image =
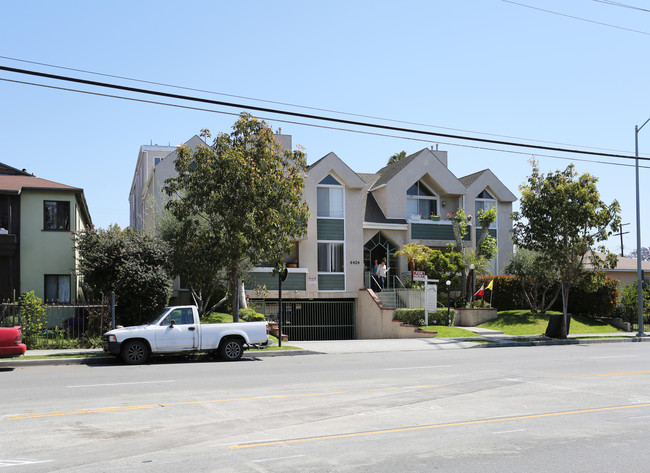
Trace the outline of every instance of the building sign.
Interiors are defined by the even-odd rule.
[[[415,281],[425,281],[426,277],[426,275],[424,271],[413,271],[412,274],[412,280]]]

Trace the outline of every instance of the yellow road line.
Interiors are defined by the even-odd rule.
[[[261,400],[315,397],[359,393],[385,392],[405,390],[423,389],[443,387],[447,384],[439,384],[437,385],[426,385],[386,388],[380,388],[361,390],[338,391],[314,393],[290,394],[235,398],[210,400],[189,401],[179,402],[144,405],[112,407],[89,409],[83,409],[71,411],[64,411],[45,413],[40,413],[24,414],[0,418],[0,422],[7,421],[73,415],[124,411],[150,409],[157,407],[177,406],[184,405],[206,404]]]
[[[239,445],[229,446],[231,450],[271,446],[283,444],[291,444],[312,442],[335,439],[380,435],[385,434],[435,429],[440,428],[463,426],[512,421],[548,417],[579,414],[635,408],[650,407],[650,403],[646,404],[641,404],[587,409],[550,413],[536,414],[502,418],[478,420],[410,427],[390,429],[362,432],[296,439],[273,441]]]

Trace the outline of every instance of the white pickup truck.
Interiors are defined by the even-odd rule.
[[[222,359],[229,361],[239,360],[242,356],[245,346],[262,347],[269,345],[268,324],[264,322],[201,324],[196,306],[173,306],[166,308],[150,322],[144,325],[116,328],[104,334],[104,351],[120,357],[128,364],[141,364],[146,362],[152,354],[186,353],[204,351],[220,355]]]

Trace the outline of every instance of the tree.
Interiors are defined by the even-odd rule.
[[[558,266],[563,306],[563,313],[557,336],[561,338],[567,338],[567,311],[570,289],[579,283],[584,271],[583,262],[594,245],[607,239],[620,225],[620,206],[615,199],[609,206],[601,200],[596,186],[597,178],[587,173],[578,176],[572,164],[563,171],[550,172],[544,177],[540,172],[537,163],[533,163],[533,170],[526,183],[520,186],[522,197],[520,203],[520,211],[511,214],[514,222],[512,233],[514,242],[518,247],[538,251]],[[603,260],[596,258],[591,262],[595,267],[602,266]],[[604,253],[608,253],[604,247],[598,248]],[[607,263],[612,264],[612,259],[610,254]],[[548,333],[552,332],[550,324]]]
[[[76,242],[80,257],[79,268],[85,284],[93,292],[107,296],[114,290],[116,295],[116,316],[122,325],[131,325],[141,323],[152,317],[159,310],[167,304],[171,295],[171,278],[167,271],[167,249],[162,242],[147,235],[143,232],[128,228],[121,230],[118,225],[113,225],[107,230],[93,228],[77,233]]]
[[[641,247],[641,257],[642,261],[650,261],[650,248],[648,247]],[[630,258],[637,259],[637,250],[633,250],[628,256]]]
[[[392,155],[389,159],[387,163],[389,165],[402,159],[406,157],[406,152],[403,150]]]
[[[517,277],[517,281],[521,286],[522,292],[528,305],[533,313],[545,313],[555,302],[560,292],[560,286],[558,282],[558,271],[553,261],[548,258],[543,254],[535,251],[519,248],[513,255],[505,269],[506,273]]]
[[[201,243],[202,247],[212,249],[205,254],[205,264],[212,268],[223,268],[226,272],[232,300],[233,318],[238,321],[239,303],[238,293],[239,283],[249,266],[265,262],[279,271],[283,265],[283,257],[290,252],[292,244],[306,232],[308,213],[307,204],[302,200],[303,180],[307,164],[301,151],[284,150],[267,124],[243,112],[230,134],[220,133],[211,146],[200,146],[194,151],[184,147],[179,148],[175,165],[177,176],[166,180],[165,191],[172,198],[166,206],[177,219],[187,225],[201,220],[205,226]],[[201,133],[206,139],[210,133],[206,130]]]
[[[421,267],[428,259],[429,254],[432,250],[428,247],[420,243],[413,242],[401,246],[400,250],[395,253],[398,256],[404,256],[407,260],[409,267],[412,272],[416,270],[416,266]]]
[[[182,222],[175,218],[167,211],[159,220],[157,232],[160,237],[170,248],[168,260],[169,272],[180,277],[184,285],[190,292],[201,317],[211,313],[223,302],[227,301],[227,278],[223,267],[213,265],[215,261],[219,261],[220,248],[213,246],[209,226],[204,215],[190,216]]]

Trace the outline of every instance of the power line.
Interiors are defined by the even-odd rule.
[[[421,142],[443,144],[443,145],[520,155],[529,156],[532,155],[527,152],[455,143],[398,135],[392,135],[384,133],[374,132],[322,125],[323,124],[308,123],[291,120],[258,116],[259,119],[294,125],[303,126],[375,136]],[[229,112],[211,109],[144,99],[97,92],[56,86],[16,80],[0,78],[1,81],[33,86],[97,96],[150,104],[166,106],[233,116],[238,116],[239,112]],[[539,154],[537,153],[532,156],[556,159],[625,167],[635,167],[635,164],[630,164],[607,161],[602,161],[572,157],[571,158],[545,154]],[[650,169],[650,166],[640,166],[640,168],[646,169]],[[645,160],[650,160],[650,158],[639,158]]]
[[[638,10],[648,12],[650,12],[650,10],[648,9],[642,8],[635,6],[618,2],[610,0],[594,0],[594,1],[614,6]]]
[[[623,30],[637,33],[650,36],[650,33],[646,32],[623,27],[611,24],[600,22],[566,14],[533,6],[508,0],[502,0],[503,2],[512,4],[552,14],[582,21],[609,27]]]
[[[269,108],[215,100],[170,93],[101,82],[22,69],[0,66],[0,70],[22,74],[70,82],[143,94],[216,105],[283,115],[355,126],[375,128],[385,130],[416,134],[491,144],[557,152],[627,159],[635,159],[635,156],[575,149],[563,148],[491,139],[444,133],[358,121]],[[650,158],[638,158],[649,160]]]
[[[329,109],[300,105],[284,102],[261,99],[238,95],[218,92],[202,89],[146,80],[132,78],[124,76],[102,73],[86,70],[15,58],[0,55],[0,59],[3,59],[37,65],[60,69],[88,74],[125,80],[191,91],[260,102],[331,113],[335,113],[341,115],[353,116],[396,123],[426,127],[489,136],[551,144],[566,146],[578,146],[571,144],[526,138],[454,128],[408,121],[386,118],[369,115],[346,112]],[[619,150],[587,146],[581,146],[587,149],[597,149],[605,151],[609,151],[624,152]]]

